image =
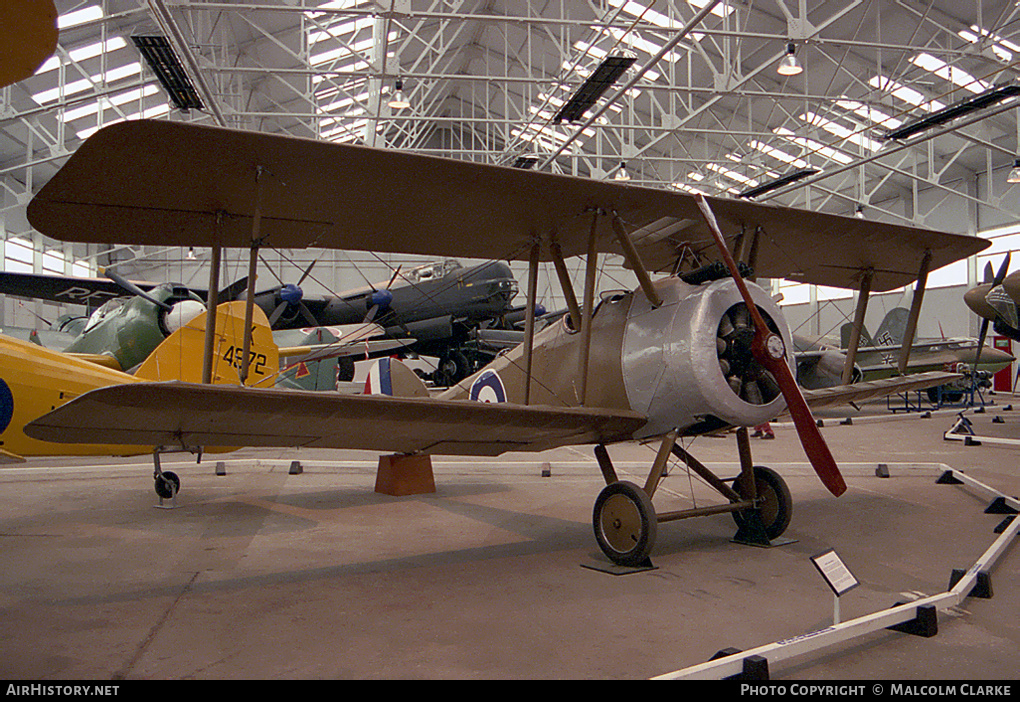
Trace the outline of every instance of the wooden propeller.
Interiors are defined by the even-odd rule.
[[[761,315],[727,247],[714,215],[704,196],[697,195],[696,200],[735,283],[750,313],[755,329],[755,334],[751,349],[753,357],[775,377],[792,417],[804,450],[821,481],[833,495],[840,496],[846,489],[846,484],[800,390],[786,360],[786,350],[783,338],[769,329]]]

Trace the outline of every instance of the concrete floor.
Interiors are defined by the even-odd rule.
[[[946,591],[953,568],[968,569],[996,538],[993,529],[1004,517],[983,513],[989,499],[970,487],[935,484],[945,465],[959,470],[1012,497],[1020,493],[1017,449],[942,440],[955,419],[953,412],[872,422],[884,404],[863,411],[852,426],[828,420],[822,430],[850,485],[843,498],[831,498],[814,476],[790,425],[776,424],[777,440],[752,442],[756,463],[771,465],[787,479],[796,504],[787,546],[762,549],[733,544],[733,518],[720,515],[660,525],[652,570],[617,576],[582,566],[605,562],[593,538],[590,511],[603,482],[589,446],[491,459],[435,459],[436,494],[395,498],[374,493],[375,454],[348,452],[248,450],[206,458],[200,466],[184,454],[167,458],[184,480],[177,510],[154,509],[150,459],[48,459],[0,469],[0,676],[8,679],[493,678],[594,679],[649,678],[701,663],[728,646],[745,650],[831,625],[834,598],[809,558],[833,547],[861,584],[841,599],[842,621],[886,608],[899,601]],[[992,599],[971,598],[939,618],[939,634],[931,639],[884,631],[771,667],[772,679],[1017,679],[1020,668],[1020,563],[1015,545],[994,565]],[[675,465],[655,496],[658,511],[719,503],[719,498]],[[701,437],[688,448],[724,476],[735,475],[733,438]],[[643,483],[655,446],[621,445],[610,449],[621,478]],[[1000,413],[1007,421],[994,428],[1020,438],[1020,414],[1000,411],[1012,398],[996,397],[997,407],[974,418],[977,429]],[[889,463],[891,478],[875,477],[875,464]],[[303,474],[288,474],[292,459],[303,461]],[[214,475],[215,460],[226,461],[227,476]]]

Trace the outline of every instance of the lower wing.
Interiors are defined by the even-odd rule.
[[[24,433],[35,438],[58,443],[109,443],[162,446],[230,446],[340,448],[393,452],[457,455],[497,455],[509,451],[540,451],[564,445],[624,441],[647,421],[640,413],[587,408],[559,408],[383,396],[276,390],[176,382],[160,383],[141,382],[107,387],[88,392],[26,425]]]

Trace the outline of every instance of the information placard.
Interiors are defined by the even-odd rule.
[[[836,596],[840,596],[857,586],[858,582],[838,556],[835,551],[831,549],[810,558]]]

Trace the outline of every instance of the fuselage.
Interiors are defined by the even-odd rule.
[[[786,407],[777,389],[771,388],[749,357],[747,320],[738,319],[742,300],[732,280],[725,279],[694,286],[672,276],[654,282],[663,303],[654,308],[641,292],[623,293],[602,299],[592,319],[586,384],[582,382],[583,333],[571,327],[569,315],[535,335],[529,399],[530,405],[583,406],[640,412],[650,419],[636,438],[659,435],[673,429],[693,433],[736,424],[748,426],[772,419]],[[498,376],[497,400],[523,404],[527,377],[523,345],[498,357],[483,370],[450,388],[440,399],[478,399],[479,387],[497,383],[488,373]],[[760,310],[773,322],[786,345],[788,362],[792,362],[792,338],[779,309],[766,292],[752,283],[748,286]],[[732,329],[735,310],[738,330]]]
[[[136,378],[128,374],[81,360],[23,341],[0,335],[0,449],[22,456],[67,455],[131,455],[150,452],[152,447],[134,447],[107,445],[61,444],[40,441],[27,437],[21,430],[27,423],[89,390],[116,384],[135,382]]]

